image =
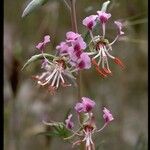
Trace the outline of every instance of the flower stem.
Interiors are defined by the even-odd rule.
[[[76,0],[70,0],[71,4],[70,8],[71,6],[71,19],[72,27],[72,31],[76,33],[78,32],[77,24],[76,13],[76,5],[75,7],[76,3]],[[78,102],[81,98],[81,73],[82,72],[78,71],[77,84],[78,86],[77,91],[78,89],[77,94]],[[84,150],[84,144],[81,143],[80,146],[80,150]],[[79,116],[80,120],[82,120],[82,116]]]

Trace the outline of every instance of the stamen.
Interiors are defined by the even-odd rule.
[[[95,59],[100,56],[100,50],[97,55],[92,58]]]
[[[108,76],[102,72],[99,68],[98,64],[96,62],[94,58],[92,61],[92,63],[95,67],[96,70],[101,76],[105,78],[106,77]]]
[[[107,49],[105,48],[107,47],[104,47],[105,53],[106,51],[107,56],[113,59],[116,58],[114,56],[110,55]]]
[[[49,80],[49,78],[53,77],[53,76],[56,72],[58,70],[55,69],[50,76],[49,76],[44,80]]]
[[[54,95],[56,91],[55,92],[56,88],[54,87],[52,87],[51,84],[48,88],[48,92],[49,91],[51,95]]]
[[[47,81],[43,83],[39,81],[38,80],[38,84],[42,85],[43,86],[47,84],[49,81],[50,83],[50,81],[53,77],[57,70],[54,70],[52,74],[48,77],[46,79]]]
[[[101,55],[98,62],[98,67],[100,65],[101,61]]]
[[[96,51],[92,52],[88,52],[87,54],[89,55],[93,55],[97,53]]]
[[[58,88],[60,79],[60,75],[58,75],[56,86],[56,88]]]
[[[115,57],[114,60],[114,62],[122,67],[123,70],[125,67],[123,63],[120,59]]]
[[[42,73],[43,74],[39,77],[39,81],[40,80],[45,77],[45,76],[49,73],[46,72]]]
[[[99,68],[96,68],[97,72],[103,77],[104,77],[104,78],[108,76],[102,72]]]
[[[60,77],[62,81],[62,83],[66,83],[65,82],[63,78],[61,73],[60,76]]]
[[[108,69],[104,67],[103,70],[106,74],[110,74],[110,76],[112,72]]]
[[[53,87],[57,78],[59,72],[57,71],[51,84],[52,88]]]

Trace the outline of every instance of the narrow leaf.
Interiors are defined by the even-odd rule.
[[[102,11],[106,12],[108,4],[111,2],[109,1],[107,1],[103,3],[101,10]]]
[[[25,64],[21,70],[22,70],[27,67],[27,66],[33,62],[34,62],[40,59],[43,59],[43,57],[44,54],[45,57],[51,59],[55,57],[55,56],[45,53],[43,54],[42,56],[42,54],[35,55],[30,58]]]
[[[27,6],[23,12],[22,17],[24,17],[29,14],[33,11],[35,10],[46,3],[47,2],[49,1],[47,0],[32,0]]]

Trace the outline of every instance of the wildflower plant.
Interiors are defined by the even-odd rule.
[[[113,116],[109,110],[104,107],[102,111],[103,113],[104,124],[100,129],[96,124],[95,114],[94,116],[93,110],[96,106],[96,103],[88,97],[82,97],[80,90],[80,72],[85,69],[89,70],[93,65],[102,78],[112,75],[112,71],[109,66],[109,59],[113,60],[113,62],[124,68],[124,65],[121,60],[117,57],[112,55],[113,50],[112,46],[118,39],[118,38],[124,34],[122,30],[123,25],[119,20],[113,22],[116,28],[117,35],[114,40],[110,42],[106,37],[107,22],[111,19],[111,14],[107,12],[107,7],[110,1],[103,2],[102,9],[97,11],[97,14],[93,14],[84,18],[82,22],[83,26],[85,26],[90,37],[90,41],[88,43],[85,37],[80,33],[79,33],[77,28],[76,17],[75,0],[70,0],[70,6],[65,0],[65,2],[71,11],[72,31],[68,31],[64,40],[59,43],[55,48],[55,55],[45,53],[45,49],[48,44],[51,44],[51,39],[50,35],[45,35],[41,41],[35,46],[39,54],[33,56],[27,61],[23,67],[23,69],[29,65],[37,60],[41,60],[40,73],[32,76],[33,79],[42,87],[46,87],[50,93],[52,95],[56,94],[57,89],[61,87],[69,87],[75,84],[71,83],[77,83],[78,87],[78,101],[74,107],[78,119],[78,123],[73,122],[73,115],[69,114],[64,122],[54,122],[56,121],[47,122],[43,119],[43,123],[52,127],[54,131],[54,133],[61,137],[65,140],[72,140],[77,137],[79,139],[73,142],[72,146],[83,144],[86,150],[95,150],[95,145],[92,137],[97,133],[101,132],[110,122],[114,120]],[[26,8],[23,13],[23,17],[30,13],[36,8],[42,5],[48,1],[42,0],[40,1],[36,0],[32,0]],[[93,29],[96,28],[102,29],[102,33],[94,36]],[[75,126],[79,128],[75,132],[74,130]]]

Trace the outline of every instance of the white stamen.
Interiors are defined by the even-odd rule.
[[[56,88],[58,88],[60,79],[60,75],[58,75],[56,86]]]
[[[105,49],[103,47],[102,50],[102,57],[106,57]]]
[[[63,78],[61,73],[60,76],[60,77],[63,83],[65,83],[65,82]]]
[[[104,68],[104,63],[105,59],[103,57],[102,59],[102,68]]]
[[[42,73],[43,74],[39,77],[39,81],[40,80],[45,77],[45,76],[49,73],[46,72]]]
[[[113,59],[115,59],[115,57],[109,54],[109,53],[106,49],[105,47],[105,51],[107,55],[107,56]]]
[[[53,77],[53,76],[56,72],[57,70],[55,68],[51,75],[46,78],[45,80],[48,80]]]
[[[106,61],[107,69],[110,70],[107,57],[106,56],[106,60],[104,61]]]
[[[47,81],[43,83],[39,81],[38,80],[38,84],[42,85],[43,86],[47,84],[53,77],[53,76],[57,70],[54,70],[52,74],[48,77],[46,79]]]
[[[100,50],[99,50],[97,55],[92,58],[95,59],[101,55],[101,47]]]
[[[57,78],[59,72],[57,71],[51,84],[52,88],[53,87]]]
[[[95,52],[90,52],[86,54],[90,55],[93,55],[97,53],[96,50]]]

